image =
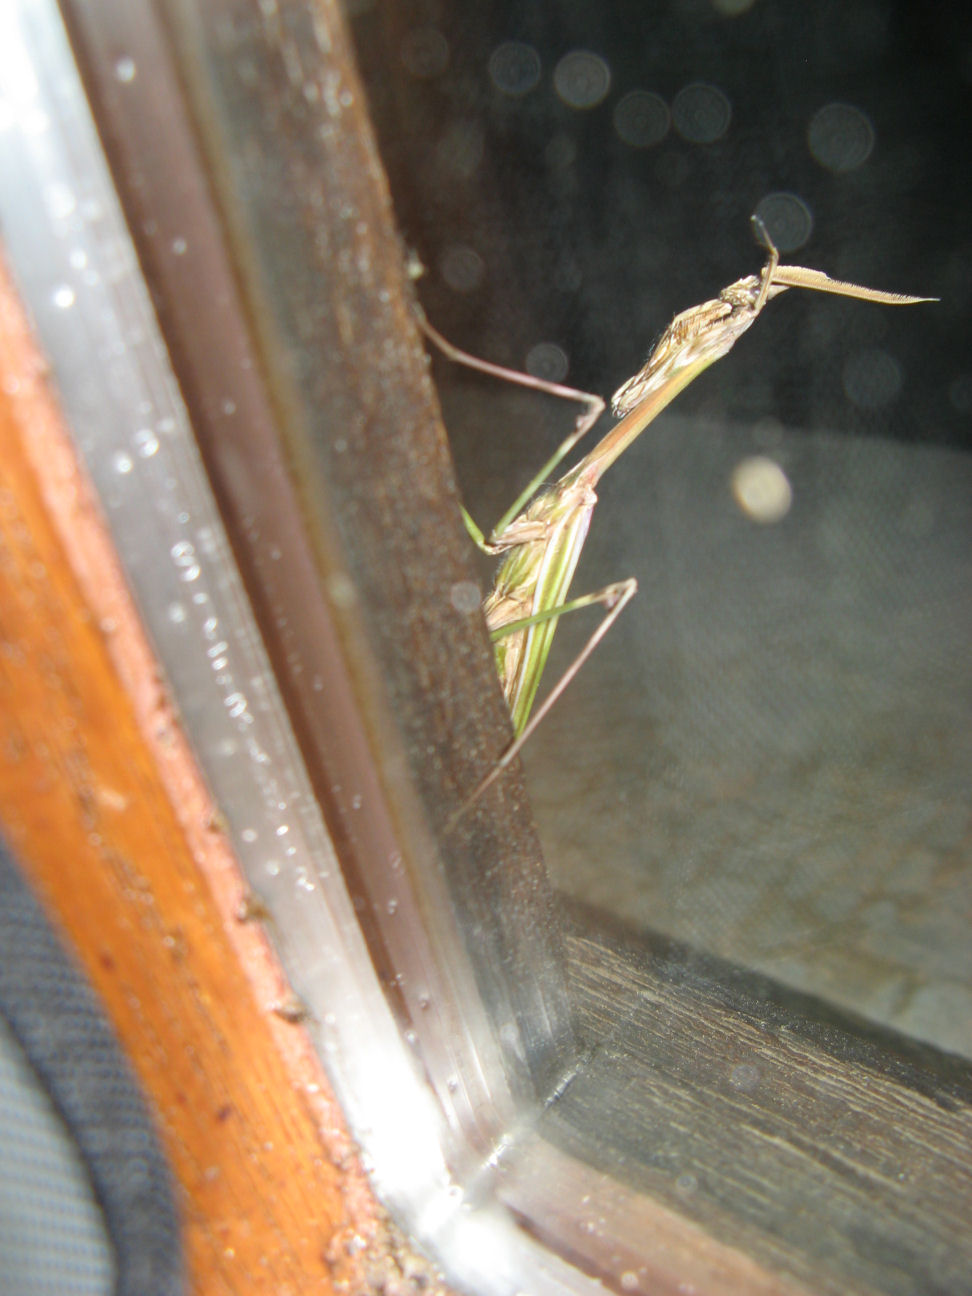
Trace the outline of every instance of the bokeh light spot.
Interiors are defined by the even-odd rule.
[[[611,85],[611,73],[608,63],[600,56],[587,50],[575,50],[564,56],[558,63],[554,72],[554,83],[557,94],[563,102],[576,109],[589,109],[602,102],[607,95]]]
[[[864,409],[878,409],[890,403],[899,395],[903,380],[900,366],[892,356],[881,348],[863,348],[852,354],[845,363],[842,376],[845,393],[855,406]]]
[[[631,91],[623,96],[616,105],[613,112],[613,124],[618,135],[625,143],[637,148],[647,148],[659,143],[669,131],[671,117],[667,104],[658,94],[646,91]]]
[[[408,71],[418,79],[432,79],[444,72],[448,65],[450,56],[448,43],[441,31],[433,27],[418,27],[407,32],[402,42],[401,53],[402,62]]]
[[[569,364],[566,352],[556,343],[545,341],[534,345],[527,354],[525,365],[526,370],[530,375],[551,382],[561,382],[568,372]]]
[[[683,138],[693,143],[712,143],[725,135],[731,120],[731,103],[719,87],[699,82],[684,87],[673,99],[671,114],[674,127]]]
[[[485,264],[481,256],[473,249],[464,245],[456,245],[445,250],[440,260],[440,271],[447,284],[455,291],[464,293],[472,291],[479,286],[485,276]]]
[[[445,168],[449,171],[467,178],[474,174],[482,159],[484,148],[484,138],[481,126],[476,121],[458,120],[448,127],[436,148],[437,155]]]
[[[797,195],[789,192],[774,192],[764,196],[756,206],[756,214],[762,219],[773,241],[781,253],[793,252],[807,244],[813,229],[813,215],[807,203]]]
[[[482,600],[482,594],[478,585],[472,581],[464,580],[452,584],[450,591],[450,600],[453,607],[459,612],[465,614],[475,613],[479,608]]]
[[[536,87],[541,77],[541,60],[536,50],[530,45],[519,42],[506,42],[495,49],[489,58],[488,71],[494,86],[503,93],[515,97],[523,96]]]
[[[577,146],[571,137],[562,133],[558,133],[551,138],[544,151],[544,159],[547,166],[554,171],[560,171],[573,166],[577,158]]]
[[[811,119],[807,132],[807,140],[811,154],[820,165],[835,173],[849,172],[861,166],[871,154],[875,141],[874,129],[868,117],[859,109],[850,104],[833,102],[818,110]]]
[[[731,490],[737,505],[750,520],[763,525],[779,522],[789,512],[793,498],[792,487],[782,468],[773,460],[766,456],[756,455],[744,459],[737,464],[731,475]]]

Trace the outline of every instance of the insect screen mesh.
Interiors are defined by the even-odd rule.
[[[758,211],[787,260],[877,288],[941,296],[939,305],[887,308],[793,289],[774,301],[733,352],[701,377],[604,478],[575,594],[633,574],[641,592],[524,754],[553,877],[565,891],[945,1046],[972,1052],[967,789],[969,772],[970,512],[968,313],[972,276],[967,153],[969,19],[957,11],[862,0],[836,5],[705,0],[453,6],[354,4],[358,48],[403,230],[428,269],[419,287],[428,316],[457,343],[485,357],[607,395],[639,366],[668,319],[761,265],[747,217]],[[569,428],[573,411],[434,362],[468,506],[488,527]],[[559,630],[547,680],[566,668],[586,637],[583,625]]]

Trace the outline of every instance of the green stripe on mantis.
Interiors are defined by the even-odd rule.
[[[719,356],[701,357],[670,376],[665,384],[623,418],[577,466],[535,500],[523,516],[524,522],[542,525],[542,537],[513,547],[502,563],[484,610],[494,639],[497,667],[512,717],[514,734],[519,735],[528,721],[557,626],[585,542],[596,497],[593,487],[607,468],[678,394]],[[525,630],[510,630],[511,625],[524,620],[530,622]]]

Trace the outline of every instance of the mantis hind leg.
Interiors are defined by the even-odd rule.
[[[445,827],[450,832],[516,757],[593,653],[637,591],[636,578],[629,578],[556,607],[491,630],[491,637],[495,640],[505,635],[518,632],[588,606],[599,604],[605,608],[604,616],[583,647],[492,768],[463,802]]]

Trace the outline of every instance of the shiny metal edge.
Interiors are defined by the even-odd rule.
[[[500,1206],[470,1204],[460,1185],[451,1182],[440,1148],[441,1116],[391,1015],[372,967],[229,549],[124,222],[54,0],[16,0],[0,10],[0,221],[6,253],[51,367],[76,446],[99,495],[128,579],[176,700],[181,719],[226,822],[238,861],[275,916],[277,950],[295,989],[311,1011],[308,1025],[378,1192],[422,1246],[434,1255],[454,1281],[483,1293],[582,1293],[604,1290],[529,1237]],[[129,60],[118,57],[119,79],[135,75]]]

